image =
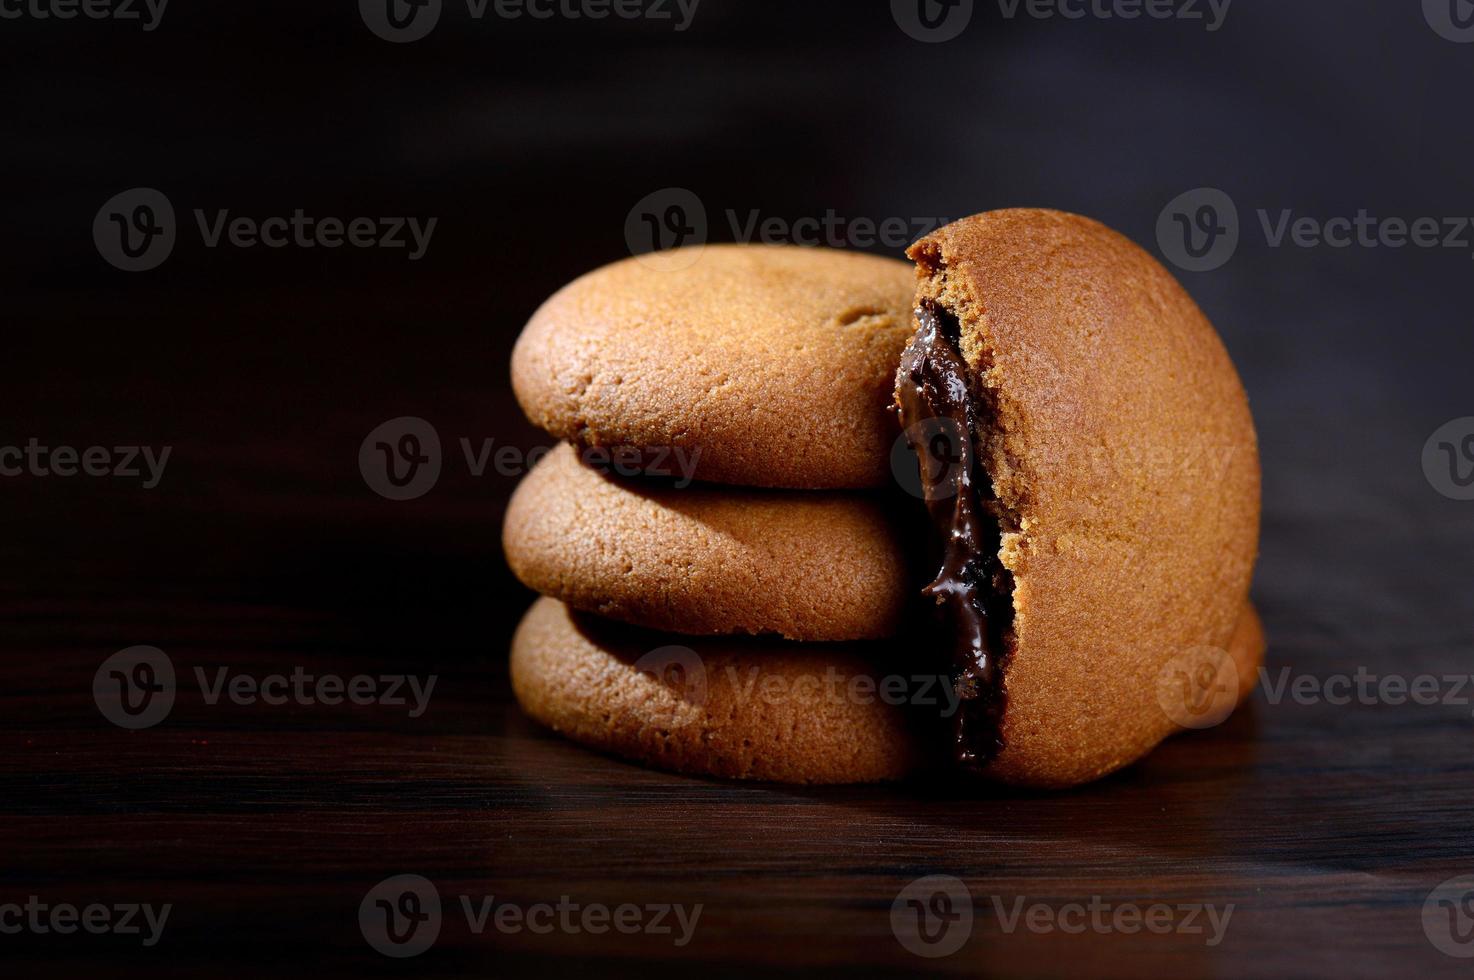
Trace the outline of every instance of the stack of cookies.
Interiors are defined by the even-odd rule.
[[[875,686],[914,586],[889,495],[898,430],[890,405],[897,361],[912,331],[913,270],[902,262],[837,251],[779,246],[712,246],[615,263],[571,283],[538,309],[515,348],[511,370],[517,398],[534,423],[565,441],[517,487],[502,535],[510,568],[541,595],[516,632],[511,676],[518,699],[530,716],[591,747],[676,771],[797,782],[852,782],[900,777],[917,762],[909,716]]]
[[[907,251],[915,264],[829,250],[774,246],[711,246],[625,260],[575,280],[538,309],[512,354],[513,388],[530,419],[565,443],[523,480],[508,509],[503,542],[513,572],[542,596],[519,625],[511,655],[512,688],[528,715],[583,745],[678,772],[795,782],[887,780],[942,764],[1013,784],[1063,788],[1096,779],[1142,758],[1171,733],[1217,724],[1252,690],[1265,639],[1249,599],[1260,515],[1258,446],[1245,392],[1219,336],[1177,281],[1145,251],[1094,220],[1027,208],[976,215],[935,232]]]

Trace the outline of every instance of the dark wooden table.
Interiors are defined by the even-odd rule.
[[[505,638],[526,598],[499,569],[491,527],[463,545],[466,514],[454,485],[436,510],[380,501],[362,487],[313,516],[268,515],[282,541],[233,551],[300,559],[282,574],[292,603],[225,597],[214,584],[152,583],[127,595],[11,602],[13,652],[0,699],[0,834],[6,842],[1,900],[172,905],[158,944],[118,935],[0,936],[8,972],[78,971],[105,961],[109,971],[161,976],[278,971],[380,975],[414,968],[459,975],[524,974],[587,968],[616,974],[930,970],[1003,976],[1436,975],[1466,973],[1467,962],[1440,954],[1424,931],[1424,901],[1442,881],[1474,871],[1474,837],[1469,828],[1474,752],[1469,705],[1306,704],[1265,694],[1221,727],[1172,740],[1138,767],[1065,794],[1018,793],[949,782],[840,789],[731,784],[657,773],[582,750],[529,723],[509,700]],[[1354,576],[1330,571],[1312,591],[1260,589],[1271,638],[1269,677],[1435,673],[1457,669],[1448,625],[1395,617],[1422,604],[1405,595],[1357,596],[1341,588]],[[241,674],[436,675],[428,710],[414,719],[403,706],[208,704],[194,675]],[[701,905],[693,935],[681,946],[677,934],[471,929],[460,898],[529,908],[540,903]],[[91,685],[105,657],[137,642],[164,649],[176,669],[178,693],[168,717],[148,729],[124,730],[102,717]],[[371,948],[360,928],[359,905],[378,882],[404,873],[428,878],[443,901],[437,941],[414,960],[389,959]],[[922,959],[905,950],[892,925],[892,903],[910,881],[940,873],[963,881],[975,913],[965,945],[948,958]],[[1268,515],[1262,581],[1284,581],[1313,545],[1331,570],[1359,546],[1345,514],[1292,514],[1289,505]],[[354,579],[311,599],[312,566],[358,531],[358,511],[375,512],[392,534]],[[1388,557],[1386,573],[1427,597],[1436,580],[1416,571],[1447,536],[1428,515],[1460,512],[1430,492],[1421,539],[1417,558]],[[1222,932],[1175,910],[1180,931],[1157,934],[1109,916],[1158,904],[1233,909]],[[133,495],[119,506],[158,533],[192,524]],[[1053,909],[1044,926],[1005,928],[1018,907]],[[1070,905],[1111,909],[1076,935]],[[208,553],[236,532],[205,525],[195,546]],[[354,556],[338,552],[333,566],[346,574]],[[1375,616],[1350,620],[1359,601]]]

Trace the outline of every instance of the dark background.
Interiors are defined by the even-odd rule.
[[[683,186],[704,201],[714,242],[733,237],[725,213],[919,220],[1029,204],[1096,216],[1159,254],[1157,216],[1183,191],[1219,187],[1238,203],[1243,239],[1231,262],[1180,277],[1223,334],[1253,400],[1265,470],[1264,546],[1254,593],[1271,634],[1270,666],[1311,674],[1470,671],[1474,504],[1444,498],[1422,475],[1423,443],[1445,421],[1471,414],[1471,243],[1455,249],[1269,247],[1257,216],[1474,216],[1473,47],[1440,38],[1415,2],[1235,0],[1220,31],[1189,21],[1005,18],[985,1],[960,39],[927,45],[905,35],[884,3],[703,0],[687,32],[663,22],[474,19],[452,1],[429,38],[397,46],[372,35],[351,3],[171,3],[156,31],[117,21],[0,20],[0,171],[7,201],[0,258],[5,307],[0,444],[173,446],[160,487],[114,478],[0,478],[0,591],[8,680],[0,689],[0,898],[174,902],[164,942],[147,951],[120,937],[0,936],[0,958],[22,969],[98,962],[160,976],[218,967],[405,972],[364,945],[354,911],[368,885],[402,871],[513,900],[705,901],[703,931],[683,950],[649,937],[472,936],[452,928],[412,968],[487,973],[593,965],[605,970],[862,967],[998,973],[1363,974],[1458,969],[1423,937],[1419,910],[1435,884],[1474,871],[1474,723],[1466,706],[1258,704],[1220,729],[1174,742],[1131,771],[1066,795],[1035,796],[953,787],[800,790],[672,778],[585,753],[538,731],[509,707],[504,662],[509,635],[530,599],[500,561],[498,524],[515,476],[469,474],[456,440],[545,446],[512,402],[506,360],[516,334],[540,301],[572,277],[628,254],[625,217],[651,191]],[[212,707],[184,696],[164,725],[132,734],[108,726],[90,700],[91,674],[108,654],[133,644],[154,644],[188,666],[440,673],[436,707],[417,721],[370,709]],[[1220,948],[1178,937],[1003,935],[982,895],[1236,902],[1240,911]],[[250,215],[438,217],[429,251],[204,248],[191,209]],[[887,913],[899,885],[928,872],[963,877],[978,901],[979,923],[966,949],[948,960],[914,960],[890,936]],[[104,200],[139,185],[165,192],[180,216],[180,242],[161,268],[129,275],[101,260],[90,227]],[[395,416],[423,416],[445,443],[445,472],[424,498],[391,503],[366,487],[356,457],[369,430]]]

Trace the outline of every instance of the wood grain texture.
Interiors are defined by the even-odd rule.
[[[1437,952],[1424,936],[1420,910],[1431,887],[1474,866],[1466,816],[1472,763],[1466,709],[1269,705],[1264,699],[1220,728],[1173,740],[1134,769],[1071,793],[1034,794],[947,783],[819,790],[667,776],[587,752],[532,725],[509,703],[499,650],[460,663],[419,656],[348,655],[320,632],[315,643],[207,642],[181,634],[170,646],[180,677],[178,700],[163,724],[133,733],[110,727],[90,699],[97,644],[56,647],[35,642],[11,665],[0,705],[0,834],[8,842],[0,899],[37,894],[52,902],[168,902],[175,906],[159,945],[147,950],[121,936],[5,936],[8,964],[60,970],[104,959],[120,972],[159,976],[286,970],[378,975],[405,965],[370,950],[358,928],[357,907],[368,888],[387,876],[413,872],[434,881],[445,905],[440,939],[412,964],[452,975],[521,974],[586,968],[618,974],[801,972],[857,967],[876,973],[924,970],[1003,976],[1454,974],[1460,963]],[[430,709],[418,720],[386,707],[207,705],[190,676],[195,666],[263,676],[299,665],[318,673],[437,673]],[[693,940],[678,948],[669,936],[472,932],[455,896],[525,905],[541,902],[702,904]],[[994,904],[1088,902],[1093,895],[1108,903],[1234,905],[1222,942],[1209,947],[1205,935],[1004,931]],[[918,960],[901,947],[890,927],[890,905],[905,884],[925,874],[950,874],[967,883],[977,914],[967,945],[947,959]],[[248,635],[265,619],[300,633],[307,621],[282,611],[198,607],[172,609],[169,619],[216,618]],[[1285,638],[1280,664],[1303,643],[1272,600],[1266,618]]]

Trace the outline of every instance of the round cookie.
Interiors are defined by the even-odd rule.
[[[1165,664],[1158,672],[1156,695],[1161,710],[1179,730],[1190,731],[1213,727],[1225,721],[1237,707],[1249,699],[1257,685],[1266,647],[1266,641],[1262,623],[1255,607],[1250,602],[1244,606],[1226,647],[1196,647],[1181,652]]]
[[[802,641],[878,639],[894,635],[912,588],[899,531],[880,500],[856,493],[727,489],[698,484],[682,489],[665,482],[618,478],[580,463],[578,451],[565,443],[540,462],[515,490],[506,515],[502,538],[508,564],[524,585],[583,610],[642,626],[689,634],[775,634]]]
[[[586,746],[663,769],[691,774],[802,783],[867,782],[894,779],[937,765],[937,756],[917,718],[863,683],[877,677],[870,645],[804,645],[746,640],[681,638],[612,623],[577,613],[553,599],[540,598],[525,615],[513,639],[510,670],[513,690],[523,710],[533,719]],[[1257,612],[1247,603],[1227,649],[1240,681],[1241,699],[1249,696],[1264,647]]]
[[[1237,682],[1235,702],[1241,704],[1249,698],[1257,686],[1259,678],[1258,671],[1263,664],[1267,645],[1267,640],[1262,621],[1256,607],[1250,602],[1241,614],[1227,648],[1234,665],[1233,675]]]
[[[859,646],[793,644],[731,639],[681,639],[575,614],[558,601],[542,597],[529,610],[515,633],[511,655],[511,685],[522,708],[530,717],[586,746],[663,769],[692,774],[798,783],[868,782],[900,778],[913,769],[920,754],[905,711],[864,684],[875,672]]]
[[[987,776],[1015,784],[1060,787],[1089,781],[1137,760],[1177,727],[1156,700],[1157,676],[1172,659],[1193,648],[1228,648],[1243,609],[1257,549],[1260,509],[1258,445],[1243,388],[1217,333],[1181,286],[1148,254],[1112,230],[1081,216],[1033,209],[990,212],[954,223],[913,245],[908,253],[918,264],[917,337],[903,358],[897,394],[908,433],[928,415],[964,414],[940,392],[965,387],[979,524],[991,522],[995,555],[974,547],[977,603],[994,604],[987,629],[1003,628],[979,669],[960,664],[964,677],[990,674],[957,737],[983,747],[976,763]],[[950,499],[932,509],[940,530],[956,509]],[[996,741],[984,745],[990,711],[996,712]],[[958,605],[953,625],[978,617]]]
[[[709,245],[684,269],[631,257],[588,274],[560,290],[533,315],[512,352],[512,382],[519,403],[532,421],[550,433],[585,446],[634,447],[662,454],[675,447],[696,455],[696,474],[705,481],[767,487],[834,489],[885,486],[890,478],[888,456],[896,437],[895,420],[887,412],[896,360],[910,333],[912,269],[900,261],[829,249],[773,245]]]

